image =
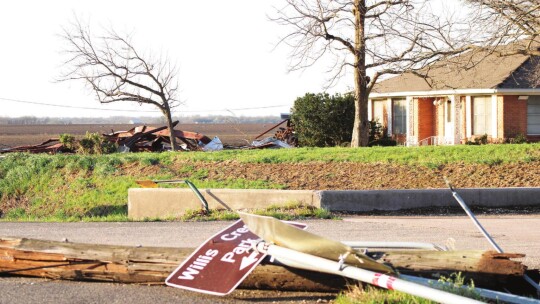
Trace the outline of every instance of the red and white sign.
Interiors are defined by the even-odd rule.
[[[166,280],[167,285],[199,292],[217,295],[225,295],[233,291],[243,280],[263,259],[267,255],[252,250],[252,243],[260,240],[260,238],[251,232],[243,222],[239,220],[232,225],[217,233],[204,243],[173,272]],[[289,223],[299,228],[304,229],[308,226],[300,223]]]

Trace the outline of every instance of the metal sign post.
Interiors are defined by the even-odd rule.
[[[446,183],[453,195],[453,196],[470,218],[478,229],[484,236],[494,248],[498,253],[503,253],[502,249],[489,234],[480,223],[478,220],[461,197],[455,190],[449,180],[445,176],[444,178]],[[540,294],[540,285],[532,279],[526,274],[524,276],[525,281],[527,282],[536,289],[538,294]]]

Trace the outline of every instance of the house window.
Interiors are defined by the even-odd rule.
[[[384,117],[384,104],[385,100],[374,100],[373,103],[373,111],[372,120],[375,121],[379,122],[382,126],[383,125],[385,120]]]
[[[473,103],[472,107],[473,115],[473,127],[472,134],[477,135],[492,134],[492,102],[491,96],[479,96],[477,97],[473,97]]]
[[[540,96],[529,96],[527,103],[527,135],[540,135]]]
[[[407,115],[406,110],[406,99],[392,99],[392,111],[393,115],[392,134],[406,134]]]

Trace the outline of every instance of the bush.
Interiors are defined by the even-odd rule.
[[[96,133],[91,133],[87,132],[84,138],[82,138],[79,142],[78,152],[82,154],[108,154],[116,152],[116,146],[112,143],[104,139],[100,134]]]
[[[475,141],[466,141],[465,144],[468,145],[484,145],[489,143],[488,136],[489,135],[485,134],[479,137],[475,137],[474,140]]]
[[[393,139],[388,137],[386,137],[372,141],[367,145],[371,147],[374,146],[397,146],[397,141]]]
[[[397,146],[397,141],[391,138],[387,137],[387,132],[386,128],[381,125],[378,121],[370,121],[369,141],[368,146]]]
[[[528,143],[527,138],[525,135],[520,133],[521,134],[516,135],[510,142],[516,144],[521,144]]]
[[[65,133],[59,136],[59,141],[65,148],[70,150],[73,151],[75,150],[76,144],[75,136]]]
[[[329,95],[328,93],[308,93],[303,97],[297,98],[292,109],[291,119],[294,124],[300,146],[327,147],[340,146],[351,141],[354,118],[354,96],[351,94],[340,95],[342,94]]]

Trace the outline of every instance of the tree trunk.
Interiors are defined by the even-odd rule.
[[[12,238],[0,238],[0,274],[19,275],[71,280],[102,281],[125,283],[163,284],[168,275],[193,252],[193,248],[142,247],[71,243],[39,240]],[[460,270],[468,278],[474,278],[476,286],[493,287],[503,284],[508,280],[522,276],[526,267],[519,262],[509,259],[524,256],[518,254],[477,251],[414,251],[381,251],[369,253],[373,258],[380,262],[389,264],[404,274],[421,275],[432,278],[441,275],[447,276]],[[346,287],[346,281],[343,277],[262,263],[241,283],[240,288],[261,289],[319,291],[335,291]]]
[[[367,90],[367,85],[368,83],[366,75],[365,58],[365,19],[366,11],[365,0],[354,0],[355,30],[355,54],[353,54],[355,58],[354,70],[355,92],[355,115],[351,143],[351,147],[365,147],[368,145],[369,137],[369,126],[367,108],[368,99]]]
[[[170,137],[171,151],[177,151],[178,147],[175,134],[174,133],[174,127],[172,119],[171,111],[167,103],[162,110],[163,113],[166,119],[168,129],[170,134],[169,139]]]

